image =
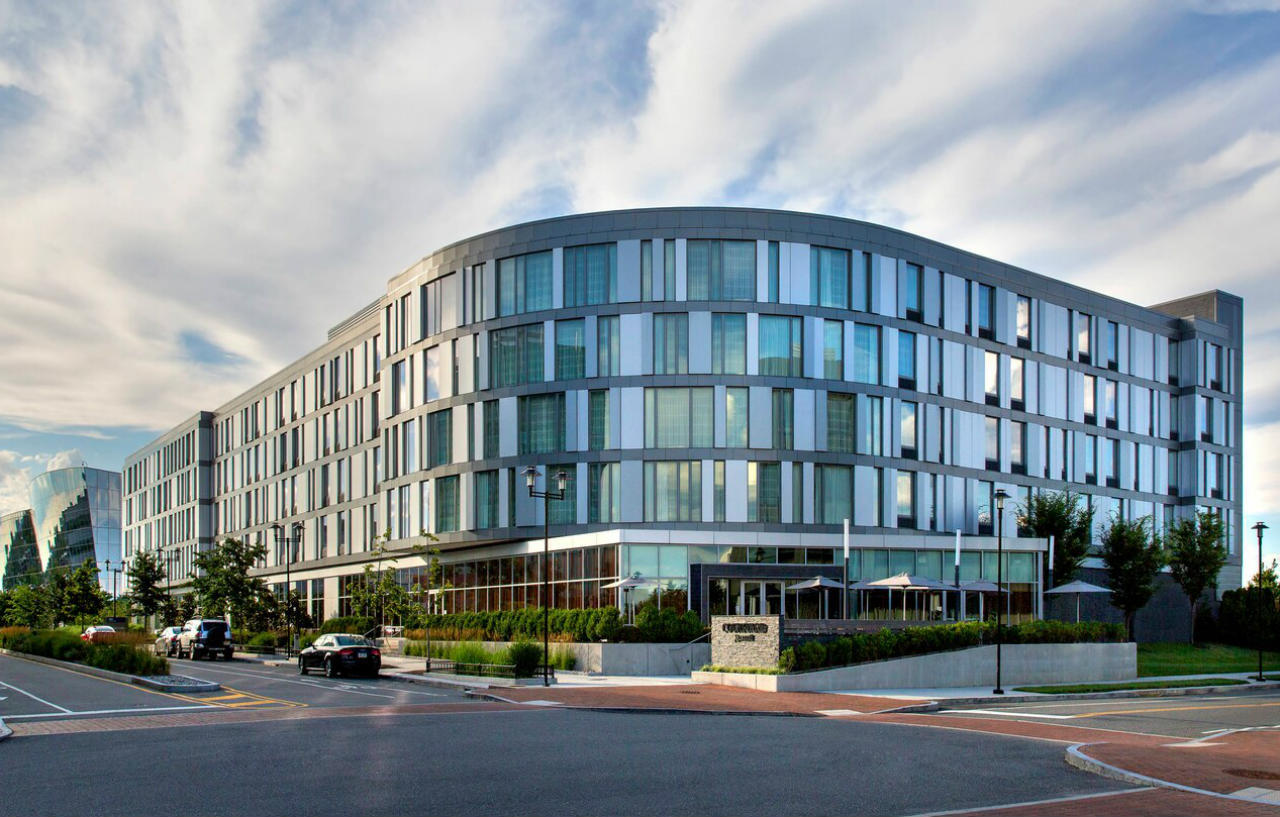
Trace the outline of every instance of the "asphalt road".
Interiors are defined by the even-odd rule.
[[[1061,744],[965,732],[810,718],[605,713],[533,707],[521,710],[325,718],[20,737],[0,743],[0,814],[139,814],[212,813],[233,815],[446,813],[451,814],[909,814],[1119,790],[1127,787],[1065,766]],[[50,786],[50,769],[92,768],[92,785]]]
[[[1273,690],[1246,691],[1242,690],[1208,696],[1193,695],[1163,698],[1147,698],[967,705],[941,711],[937,714],[959,714],[996,719],[1011,719],[1167,736],[1197,738],[1225,730],[1261,728],[1280,728],[1280,692]]]
[[[12,722],[93,717],[103,717],[227,708],[335,707],[432,703],[465,700],[460,691],[362,678],[329,679],[312,675],[300,677],[294,667],[271,667],[253,661],[213,662],[171,661],[171,672],[218,682],[224,687],[220,692],[187,694],[163,693],[8,656],[0,656],[0,718]]]

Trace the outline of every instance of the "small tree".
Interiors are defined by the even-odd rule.
[[[188,593],[178,597],[174,605],[174,610],[176,614],[174,623],[178,625],[185,623],[186,621],[195,617],[197,610],[197,598],[195,593]]]
[[[164,567],[155,553],[142,552],[135,557],[130,567],[130,595],[132,599],[132,605],[137,614],[148,620],[161,609],[168,595],[162,584],[166,577]]]
[[[1191,643],[1195,643],[1195,624],[1198,604],[1206,588],[1216,585],[1216,580],[1227,559],[1226,549],[1223,545],[1223,524],[1220,518],[1212,512],[1204,511],[1192,518],[1178,520],[1166,531],[1166,552],[1173,577],[1187,596],[1191,605]]]
[[[79,626],[85,626],[98,618],[109,597],[101,588],[98,581],[98,570],[96,562],[89,560],[80,564],[71,574],[62,598],[63,620],[75,621]]]
[[[1078,571],[1089,551],[1094,512],[1078,495],[1068,490],[1060,492],[1045,492],[1031,496],[1026,504],[1019,507],[1018,525],[1031,536],[1041,538],[1054,537],[1054,558],[1052,568],[1054,580],[1058,584],[1070,581]]]
[[[9,625],[37,628],[49,626],[53,621],[47,601],[47,588],[37,585],[20,585],[8,592],[9,604],[5,623]]]
[[[1278,580],[1278,574],[1280,574],[1280,566],[1278,566],[1277,560],[1273,559],[1271,565],[1267,567],[1260,573],[1255,573],[1249,584],[1255,587],[1270,588],[1275,589],[1280,583]]]
[[[1133,520],[1127,520],[1116,516],[1102,532],[1102,557],[1108,573],[1112,593],[1111,602],[1124,613],[1128,641],[1134,640],[1134,620],[1136,613],[1146,605],[1155,591],[1155,579],[1164,562],[1164,556],[1159,540],[1148,533],[1149,517]]]
[[[195,561],[197,572],[193,584],[202,612],[207,615],[222,615],[229,612],[237,626],[252,613],[252,607],[267,590],[265,582],[260,578],[249,576],[249,572],[266,554],[265,545],[227,538],[214,548],[197,554]]]

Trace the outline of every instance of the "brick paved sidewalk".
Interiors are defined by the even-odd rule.
[[[782,714],[814,716],[845,714],[854,715],[891,710],[904,706],[918,705],[920,701],[817,693],[774,693],[714,685],[664,685],[660,686],[578,687],[526,687],[497,691],[492,693],[502,699],[519,702],[538,701],[555,703],[570,707],[663,710],[680,710],[723,713]]]

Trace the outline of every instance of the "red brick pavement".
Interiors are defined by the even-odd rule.
[[[1264,804],[1210,797],[1168,789],[1143,789],[1100,796],[1052,802],[950,813],[957,817],[1011,817],[1015,815],[1030,817],[1165,817],[1172,815],[1203,815],[1207,817],[1274,817],[1280,812],[1280,808]]]
[[[857,713],[881,712],[903,706],[917,704],[921,701],[816,693],[776,693],[714,685],[660,685],[656,686],[589,687],[523,687],[491,691],[492,695],[511,701],[553,701],[569,707],[659,709],[717,712],[738,712],[807,715],[814,715],[820,711],[847,710]]]
[[[1168,740],[1157,746],[1137,746],[1127,742],[1112,742],[1082,747],[1083,753],[1094,759],[1135,773],[1221,793],[1230,793],[1248,787],[1259,787],[1280,790],[1280,731],[1252,731],[1236,733],[1207,741],[1195,746],[1168,745]]]

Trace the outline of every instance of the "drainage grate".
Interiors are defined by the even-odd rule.
[[[699,690],[680,690],[680,694],[695,695],[701,694]]]
[[[1248,779],[1261,780],[1280,780],[1280,773],[1265,770],[1245,769],[1223,769],[1224,772],[1231,775]]]

